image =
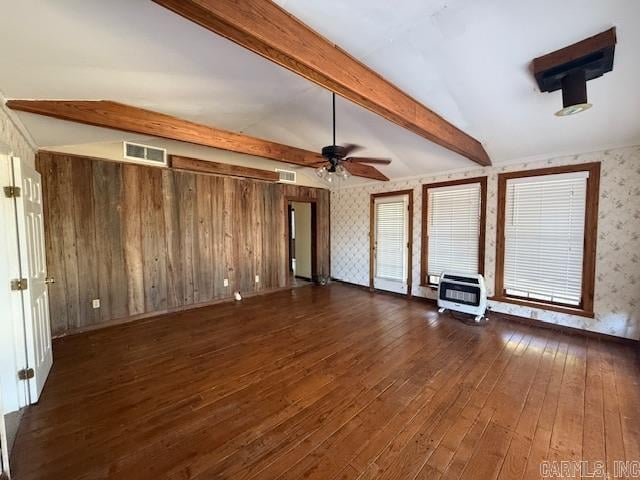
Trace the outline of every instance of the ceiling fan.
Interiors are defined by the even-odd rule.
[[[333,144],[323,147],[321,153],[325,160],[318,163],[317,175],[329,183],[333,183],[337,180],[343,180],[347,178],[352,174],[359,174],[359,164],[378,164],[387,165],[391,163],[389,159],[365,157],[353,157],[349,155],[363,147],[354,144],[336,145],[336,126],[335,103],[335,93],[332,93],[333,133]]]

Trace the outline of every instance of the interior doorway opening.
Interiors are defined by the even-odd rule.
[[[287,214],[288,216],[287,226],[288,224],[288,265],[289,283],[292,285],[315,281],[316,275],[315,247],[316,243],[316,206],[314,202],[292,200],[288,202]]]

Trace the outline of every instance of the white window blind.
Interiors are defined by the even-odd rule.
[[[375,254],[375,276],[379,278],[404,282],[406,278],[406,259],[407,251],[406,247],[407,241],[406,235],[407,225],[406,221],[407,207],[407,201],[401,198],[376,199],[375,208],[376,219],[375,232],[376,247]]]
[[[572,173],[521,178],[508,180],[506,186],[504,273],[504,287],[507,295],[578,306],[581,302],[584,231],[586,200],[587,171]]]
[[[428,231],[428,274],[430,283],[437,283],[442,272],[446,271],[465,274],[477,274],[479,261],[480,212],[481,204],[481,189],[480,182],[453,186],[428,188]]]

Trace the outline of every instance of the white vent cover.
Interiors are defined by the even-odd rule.
[[[287,170],[279,169],[275,169],[279,174],[279,181],[285,183],[296,183],[296,172]]]
[[[165,149],[128,142],[123,142],[124,150],[124,158],[139,163],[150,164],[158,166],[167,166],[167,152]]]

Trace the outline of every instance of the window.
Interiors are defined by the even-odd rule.
[[[498,231],[496,277],[496,294],[503,300],[515,300],[525,304],[589,315],[593,315],[593,295],[598,191],[600,163],[595,163],[530,171],[501,174],[499,178]]]
[[[483,273],[484,259],[486,204],[486,177],[423,185],[422,258],[421,284],[434,286],[438,284],[442,271],[465,274]]]

